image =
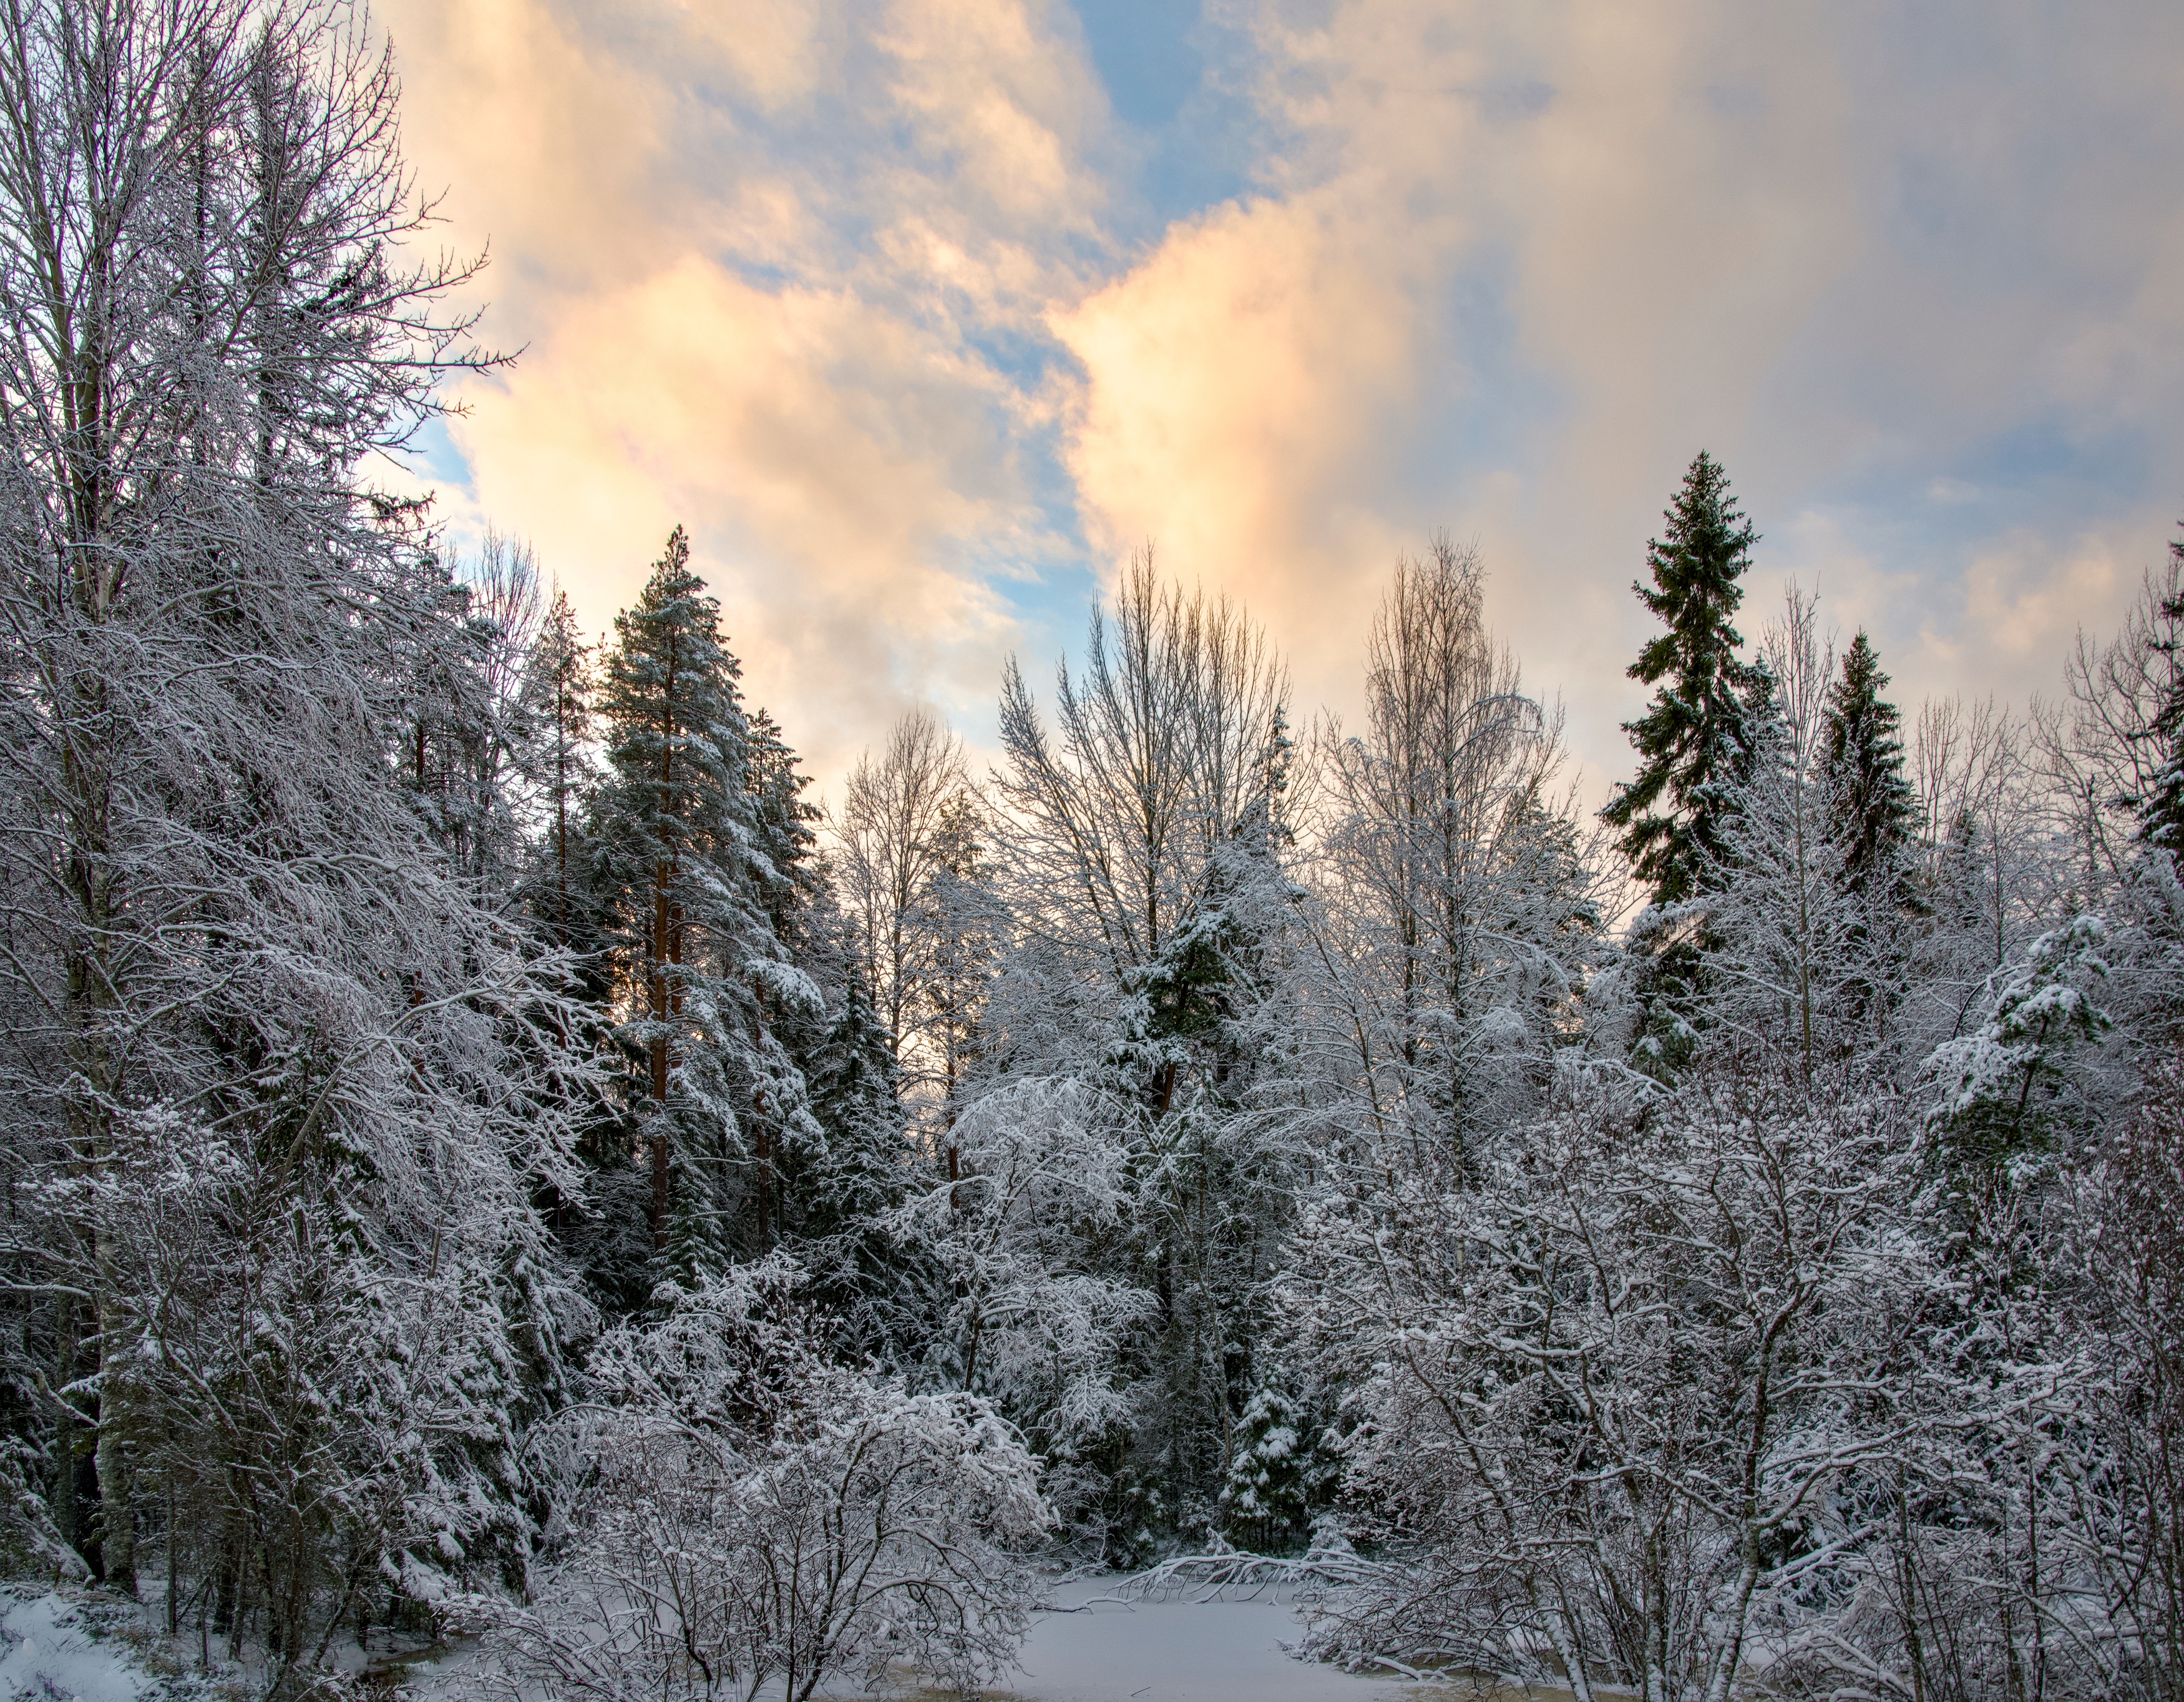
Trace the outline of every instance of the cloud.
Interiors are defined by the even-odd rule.
[[[655,68],[593,53],[577,26],[542,0],[382,0],[376,20],[394,44],[404,86],[404,140],[427,197],[441,196],[451,243],[464,254],[493,249],[501,326],[526,333],[532,327],[525,307],[544,290],[582,290],[621,280],[659,261],[666,234],[649,182],[666,144],[664,90]]]
[[[1091,228],[1091,216],[1105,198],[1103,187],[1084,158],[1105,113],[1105,98],[1073,40],[1074,18],[1065,8],[1017,0],[900,0],[889,10],[879,39],[894,60],[889,87],[895,108],[916,131],[919,163],[950,181],[952,203],[1007,221]]]
[[[1755,617],[1786,573],[1822,570],[1855,601],[1908,689],[2046,685],[2076,623],[2111,624],[2137,581],[2118,565],[2158,553],[2160,516],[2138,484],[2184,449],[2174,265],[2184,226],[2164,176],[2184,165],[2184,126],[2132,56],[2179,27],[2149,8],[2080,33],[2052,8],[1945,8],[1914,19],[1854,8],[1580,3],[1536,8],[1362,0],[1306,14],[1270,5],[1251,13],[1259,100],[1281,138],[1262,172],[1274,193],[1250,221],[1272,232],[1310,208],[1340,209],[1339,254],[1380,293],[1369,308],[1332,288],[1314,309],[1330,343],[1378,315],[1355,360],[1287,361],[1283,338],[1173,340],[1182,373],[1267,364],[1284,377],[1289,432],[1254,432],[1243,379],[1235,419],[1203,415],[1234,456],[1140,454],[1135,480],[1176,515],[1248,505],[1259,600],[1293,645],[1356,631],[1362,586],[1382,562],[1328,560],[1348,541],[1444,526],[1484,541],[1496,578],[1490,606],[1541,686],[1564,693],[1596,794],[1629,759],[1617,725],[1639,702],[1624,670],[1646,625],[1627,588],[1685,464],[1703,445],[1725,460],[1763,533]],[[1134,517],[1107,476],[1136,427],[1122,398],[1090,408],[1077,461],[1081,496]],[[1218,389],[1140,359],[1154,424],[1164,395]],[[1150,282],[1173,264],[1167,245],[1141,268],[1145,311],[1175,314]],[[1269,281],[1307,275],[1273,243],[1251,260]],[[1376,338],[1390,326],[1408,371],[1388,371]],[[1936,511],[1930,491],[1994,493]],[[1379,523],[1338,525],[1348,503]]]
[[[701,64],[708,58],[726,70],[737,89],[754,101],[761,113],[776,114],[811,96],[827,79],[827,59],[838,47],[841,20],[833,10],[807,0],[680,0],[671,13],[677,38],[699,47]]]
[[[1354,242],[1336,212],[1316,201],[1259,198],[1176,228],[1142,264],[1100,293],[1053,315],[1052,326],[1084,372],[1072,417],[1067,462],[1095,544],[1112,562],[1150,540],[1175,573],[1240,594],[1312,672],[1333,675],[1362,635],[1357,586],[1379,573],[1396,534],[1373,516],[1369,499],[1383,484],[1373,460],[1416,407],[1422,329],[1415,301]]]
[[[1019,439],[1053,403],[995,366],[989,342],[1081,285],[1080,255],[1098,244],[1102,179],[1086,160],[1107,118],[1068,13],[1014,0],[904,0],[878,18],[828,3],[716,7],[665,0],[616,8],[544,0],[488,0],[455,8],[395,0],[383,16],[406,77],[407,144],[428,180],[448,181],[451,238],[493,248],[482,335],[523,353],[511,367],[458,390],[466,414],[451,427],[467,477],[442,505],[459,531],[491,520],[532,539],[595,631],[634,595],[669,526],[685,521],[745,661],[748,690],[775,710],[822,778],[833,778],[900,707],[932,699],[975,720],[989,702],[1015,622],[991,582],[1031,574],[1058,557],[1053,520],[1032,503]]]
[[[465,505],[534,539],[599,621],[634,592],[668,522],[689,519],[737,623],[753,688],[826,773],[910,700],[935,699],[981,730],[1000,653],[1078,624],[1054,600],[1150,539],[1172,572],[1240,594],[1295,658],[1305,703],[1355,704],[1364,629],[1392,556],[1443,527],[1486,548],[1492,612],[1540,688],[1562,692],[1596,794],[1629,760],[1618,724],[1639,702],[1624,669],[1646,628],[1628,587],[1684,466],[1702,445],[1724,459],[1763,534],[1753,627],[1784,577],[1819,578],[1832,618],[1871,628],[1902,691],[2045,685],[2075,625],[2110,625],[2160,546],[2184,450],[2182,109],[2168,95],[2184,14],[2142,0],[2087,25],[2059,5],[1747,8],[1718,0],[1502,7],[1476,0],[1223,0],[1191,36],[1244,192],[1161,215],[1160,150],[1121,123],[1062,0],[382,1],[403,55],[410,140],[426,183],[448,182],[452,238],[494,242],[488,335],[526,357],[470,396]]]
[[[702,258],[688,257],[670,271],[574,307],[504,380],[476,388],[456,432],[488,512],[522,516],[526,529],[554,543],[548,558],[595,628],[630,596],[671,524],[687,522],[746,668],[749,693],[787,717],[811,758],[832,772],[897,707],[930,689],[929,675],[962,667],[993,678],[1010,627],[1006,613],[965,561],[986,539],[1034,524],[992,409],[999,381],[977,361],[843,292],[759,288]]]

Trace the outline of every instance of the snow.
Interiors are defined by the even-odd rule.
[[[91,1635],[77,1605],[50,1593],[27,1600],[14,1599],[0,1616],[0,1628],[9,1645],[0,1660],[0,1702],[22,1698],[44,1702],[137,1702],[150,1688],[150,1677],[136,1663],[127,1645]]]
[[[1478,1695],[1468,1685],[1421,1685],[1390,1677],[1365,1677],[1291,1658],[1283,1648],[1300,1635],[1300,1624],[1289,1605],[1268,1601],[1122,1602],[1109,1599],[1123,1580],[1113,1576],[1076,1581],[1053,1592],[1054,1608],[1036,1613],[1022,1655],[1022,1670],[983,1694],[992,1702],[1447,1702]],[[410,1668],[402,1694],[418,1702],[448,1702],[476,1695],[484,1674],[495,1669],[483,1650],[472,1644]],[[1547,1702],[1567,1702],[1567,1691],[1489,1691],[1506,1702],[1529,1694]],[[856,1702],[852,1692],[828,1690],[826,1702]]]
[[[1291,1659],[1281,1646],[1297,1638],[1301,1629],[1290,1607],[1270,1602],[1102,1602],[1093,1599],[1112,1591],[1116,1580],[1083,1581],[1056,1592],[1057,1610],[1038,1614],[1022,1655],[1023,1669],[1009,1688],[1028,1702],[1404,1702],[1420,1694],[1414,1688]]]

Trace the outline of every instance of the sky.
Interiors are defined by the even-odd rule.
[[[637,594],[671,525],[686,524],[745,675],[827,792],[904,708],[930,703],[985,748],[1003,659],[1018,654],[1035,683],[1082,645],[1088,611],[1134,549],[1181,580],[1240,599],[1290,660],[1299,714],[1356,712],[1372,612],[1395,561],[1444,532],[1485,554],[1491,622],[1522,657],[1529,689],[1564,702],[1578,776],[1595,802],[1630,767],[1622,723],[1644,700],[1624,671],[1649,630],[1630,588],[1685,466],[1702,447],[1723,462],[1760,534],[1742,628],[1753,639],[1794,578],[1842,634],[1869,629],[1906,706],[1929,694],[2052,695],[2075,633],[2111,630],[2184,514],[2184,9],[2171,0],[1464,3],[1438,0],[377,0],[404,86],[404,147],[451,251],[490,256],[471,295],[482,341],[517,358],[455,388],[461,414],[426,431],[410,466],[459,540],[489,524],[528,540],[594,633]]]

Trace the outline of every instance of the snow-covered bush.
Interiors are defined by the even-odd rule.
[[[1594,1094],[1535,1125],[1468,1190],[1434,1190],[1410,1180],[1320,1205],[1300,1236],[1299,1322],[1323,1370],[1347,1380],[1365,1420],[1351,1443],[1354,1484],[1393,1565],[1377,1583],[1334,1599],[1313,1645],[1338,1658],[1391,1655],[1574,1684],[1581,1698],[1602,1682],[1643,1686],[1647,1695],[1726,1697],[1745,1683],[1757,1612],[1827,1564],[1844,1534],[1844,1488],[1897,1437],[1892,1393],[1929,1272],[1906,1230],[1916,1119],[1886,1095],[1815,1106],[1693,1086],[1674,1098],[1621,1104]]]
[[[2031,940],[2022,957],[1998,971],[1987,1019],[1970,1034],[1938,1046],[1928,1064],[1942,1096],[1936,1119],[1944,1157],[1955,1166],[1987,1168],[2025,1157],[2043,1147],[2067,1082],[2061,1063],[2071,1048],[2096,1040],[2113,1025],[2093,996],[2109,971],[2104,956],[2110,932],[2100,916],[2085,914]]]
[[[1129,1195],[1125,1153],[1107,1124],[1118,1113],[1094,1089],[1067,1078],[1003,1082],[966,1108],[953,1132],[960,1158],[957,1180],[939,1183],[896,1214],[902,1235],[928,1247],[947,1278],[939,1370],[960,1387],[988,1391],[1009,1410],[1040,1423],[1047,1447],[1080,1445],[1131,1416],[1117,1360],[1128,1334],[1152,1312],[1153,1297],[1106,1274],[1084,1269],[1085,1245],[1118,1232]]]
[[[1024,1632],[1034,1587],[1021,1554],[1048,1522],[1033,1458],[987,1403],[970,1395],[921,1395],[830,1365],[794,1294],[801,1273],[774,1259],[671,1295],[659,1325],[616,1332],[599,1350],[604,1403],[568,1420],[555,1438],[567,1500],[553,1553],[528,1608],[504,1613],[494,1640],[508,1660],[510,1692],[571,1699],[754,1697],[774,1684],[799,1702],[831,1677],[878,1686],[897,1668],[967,1691],[1010,1668]]]

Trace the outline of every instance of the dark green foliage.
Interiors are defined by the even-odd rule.
[[[1312,1423],[1305,1408],[1275,1381],[1262,1381],[1245,1406],[1232,1440],[1231,1462],[1218,1499],[1223,1522],[1233,1543],[1257,1552],[1280,1552],[1302,1546],[1310,1536],[1314,1516],[1329,1504],[1340,1476],[1340,1459],[1328,1447],[1323,1426]]]
[[[721,640],[718,604],[690,566],[688,536],[677,527],[635,605],[616,617],[616,644],[607,661],[599,706],[606,722],[613,778],[605,802],[618,842],[605,851],[627,868],[633,896],[622,922],[625,938],[650,940],[649,899],[656,890],[684,907],[702,897],[707,865],[733,853],[751,838],[752,813],[743,801],[750,738],[737,684],[741,667]]]
[[[1620,847],[1658,903],[1680,903],[1702,890],[1725,850],[1725,823],[1735,810],[1733,779],[1747,745],[1744,731],[1753,672],[1736,657],[1742,639],[1732,623],[1744,594],[1740,582],[1758,535],[1738,509],[1722,468],[1702,450],[1668,511],[1665,539],[1649,541],[1647,559],[1654,585],[1633,583],[1638,597],[1666,628],[1646,645],[1629,675],[1657,689],[1643,717],[1624,725],[1641,757],[1640,770],[1602,812],[1602,821],[1620,830]]]
[[[2167,674],[2165,692],[2147,734],[2154,748],[2156,765],[2151,783],[2135,801],[2140,839],[2184,860],[2184,589],[2164,597],[2158,605],[2159,628],[2152,648],[2164,659]],[[2184,566],[2184,541],[2172,540],[2169,546],[2174,562]]]
[[[900,1130],[902,1119],[896,1098],[896,1067],[889,1035],[879,1021],[861,975],[852,968],[842,1013],[830,1030],[811,1077],[812,1108],[833,1141],[867,1141],[874,1130]]]
[[[1174,1524],[1169,1503],[1154,1474],[1144,1469],[1134,1449],[1130,1431],[1118,1425],[1096,1437],[1059,1448],[1050,1454],[1050,1476],[1059,1493],[1057,1508],[1065,1526],[1097,1543],[1101,1565],[1117,1572],[1142,1570],[1160,1560],[1163,1539],[1172,1536]]]
[[[801,796],[811,779],[796,770],[796,756],[767,710],[759,706],[748,716],[746,784],[755,822],[749,861],[755,887],[777,938],[791,946],[808,946],[804,921],[822,883],[813,857],[819,809]]]
[[[833,1314],[844,1320],[858,1345],[883,1359],[903,1357],[911,1346],[893,1338],[904,1312],[917,1310],[914,1291],[924,1272],[912,1270],[910,1250],[898,1246],[884,1219],[905,1202],[916,1175],[913,1149],[897,1091],[897,1071],[890,1035],[879,1021],[861,976],[851,971],[842,1011],[819,1050],[811,1075],[811,1108],[824,1133],[824,1147],[802,1156],[783,1173],[785,1227],[805,1244],[799,1253],[813,1274],[816,1290]]]
[[[586,644],[566,593],[557,592],[532,650],[521,689],[524,711],[536,734],[527,777],[538,790],[547,823],[524,896],[541,934],[558,946],[589,958],[598,951],[598,919],[591,904],[586,871],[591,862],[582,805],[597,777],[589,754],[598,685],[593,647]]]
[[[1830,783],[1833,834],[1841,856],[1844,885],[1853,892],[1885,897],[1903,885],[1903,854],[1914,819],[1914,797],[1905,774],[1899,711],[1880,695],[1890,679],[1880,669],[1869,636],[1861,629],[1844,657],[1841,675],[1830,689],[1827,716],[1826,767]]]
[[[630,1139],[649,1174],[646,1219],[658,1274],[684,1274],[773,1245],[781,1225],[777,1165],[816,1142],[798,1058],[780,1030],[813,1020],[821,998],[784,938],[811,890],[809,817],[792,755],[769,720],[745,713],[738,684],[741,669],[719,631],[719,605],[690,565],[688,536],[677,527],[636,605],[619,617],[599,697],[610,773],[593,801],[593,840],[603,944],[625,1020],[617,1035],[629,1063]]]

